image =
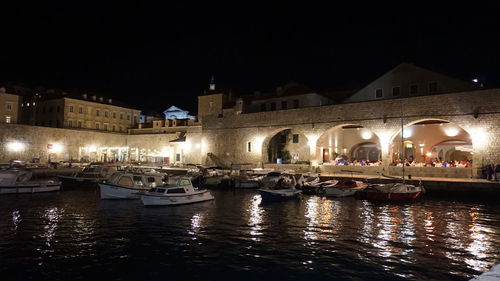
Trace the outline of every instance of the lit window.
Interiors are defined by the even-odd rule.
[[[11,116],[5,116],[6,119],[5,120],[6,123],[11,123]]]
[[[30,103],[27,103],[28,108],[30,105]]]

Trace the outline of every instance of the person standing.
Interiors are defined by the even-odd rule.
[[[493,165],[494,164],[488,164],[487,167],[487,180],[494,180],[495,169]]]
[[[495,168],[495,179],[496,181],[500,181],[500,164],[497,164]]]

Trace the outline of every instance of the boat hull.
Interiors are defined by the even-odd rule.
[[[61,186],[60,183],[55,183],[53,184],[31,184],[12,186],[4,186],[0,187],[0,194],[9,194],[30,193],[37,193],[46,192],[59,191]]]
[[[288,199],[299,198],[301,194],[301,190],[292,190],[288,189],[282,190],[265,190],[261,189],[259,191],[262,198],[262,200],[279,200]]]
[[[161,206],[178,205],[195,203],[207,201],[214,200],[214,198],[207,189],[204,191],[193,194],[185,195],[174,194],[170,195],[155,195],[145,194],[141,195],[141,199],[142,203],[146,206]]]
[[[95,188],[99,187],[98,185],[98,181],[103,180],[105,180],[105,178],[83,178],[67,176],[59,176],[58,178],[61,183],[61,185],[63,189],[70,188],[76,188],[80,187],[87,188]]]
[[[141,190],[143,192],[147,190],[148,189],[145,189],[131,188],[117,185],[105,183],[98,183],[100,190],[100,195],[101,199],[140,199],[141,193],[140,195]]]
[[[326,196],[341,197],[345,197],[352,196],[358,191],[362,190],[363,189],[355,188],[357,189],[337,188],[326,188],[325,191],[324,195]]]

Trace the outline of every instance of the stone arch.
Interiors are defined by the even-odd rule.
[[[381,160],[381,152],[380,143],[370,142],[364,142],[354,145],[350,150],[349,155],[350,159],[355,160],[368,160],[371,162],[375,162],[379,160]]]
[[[293,163],[310,160],[310,150],[309,141],[306,135],[299,129],[292,127],[284,127],[273,130],[269,133],[267,135],[262,142],[262,159],[263,163],[276,163],[278,158],[282,159],[282,163]]]
[[[403,126],[403,140],[413,142],[413,148],[406,144],[401,147],[401,128],[398,129],[396,133],[392,135],[390,143],[390,162],[399,162],[402,158],[412,161],[426,163],[430,163],[432,160],[441,161],[449,156],[438,144],[448,143],[450,146],[454,140],[458,144],[472,146],[471,136],[467,130],[455,122],[439,118],[427,118],[410,121]]]
[[[373,143],[378,150],[377,155],[380,155],[380,140],[378,136],[371,128],[355,123],[346,123],[337,125],[326,130],[319,137],[316,143],[316,160],[320,163],[325,163],[334,161],[338,157],[346,158],[345,160],[350,161],[354,160],[352,153],[356,148],[363,144],[369,143]],[[369,160],[367,159],[355,159],[358,160]]]

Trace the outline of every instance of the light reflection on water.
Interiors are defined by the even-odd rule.
[[[156,266],[148,267],[153,279],[161,280],[162,272],[167,269],[181,271],[187,263],[195,271],[204,272],[210,269],[230,268],[235,279],[253,274],[251,279],[265,280],[267,276],[258,274],[279,269],[284,279],[291,277],[300,280],[345,278],[391,280],[405,279],[420,280],[467,280],[490,267],[500,259],[500,206],[432,200],[426,200],[409,204],[377,204],[352,198],[330,199],[307,195],[301,200],[262,204],[260,196],[253,191],[238,192],[214,191],[216,203],[160,208],[144,208],[139,201],[100,201],[95,195],[78,193],[60,193],[59,197],[45,196],[46,200],[33,200],[34,196],[0,197],[0,274],[18,274],[19,280],[27,274],[38,280],[46,280],[37,274],[46,270],[47,280],[66,280],[76,276],[83,264],[89,273],[86,279],[97,279],[104,270],[115,279],[138,280],[134,268],[149,266],[153,260]],[[227,276],[212,272],[203,279],[218,280]],[[59,276],[49,272],[67,268],[68,274]]]

